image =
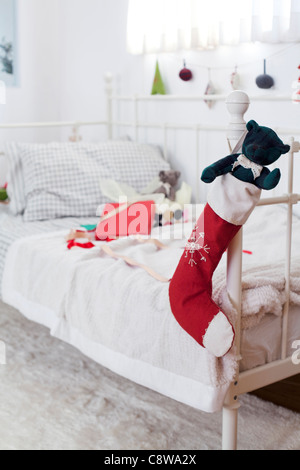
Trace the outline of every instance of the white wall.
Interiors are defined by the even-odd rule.
[[[207,67],[212,67],[211,78],[215,86],[217,93],[228,94],[232,91],[230,76],[234,69],[234,63],[241,64],[238,70],[241,81],[241,88],[250,95],[292,95],[292,82],[300,76],[298,68],[300,53],[300,45],[272,45],[253,44],[236,47],[220,47],[217,51],[203,52],[192,52],[185,54],[187,65],[193,71],[194,77],[192,81],[185,83],[178,78],[178,73],[182,65],[183,54],[163,54],[159,56],[160,69],[165,81],[167,89],[170,93],[191,95],[204,92],[208,81],[208,72]],[[259,102],[253,101],[245,117],[246,120],[255,119],[259,124],[273,128],[280,127],[290,127],[299,129],[298,134],[294,137],[300,138],[300,106],[287,102]],[[188,121],[215,124],[226,125],[229,118],[225,104],[217,102],[210,110],[204,102],[179,108],[179,115]],[[195,179],[201,177],[194,174],[195,163],[192,156],[195,148],[194,135],[184,137],[186,141],[176,141],[177,153],[174,148],[174,165],[182,171],[184,176],[192,185],[195,191],[196,184]],[[202,135],[200,142],[201,154],[201,168],[227,154],[228,150],[223,134],[206,133]],[[263,72],[263,57],[271,57],[267,62],[267,72],[275,79],[275,87],[271,90],[262,90],[258,88],[255,82],[257,76]],[[144,58],[145,70],[149,73],[144,92],[151,90],[151,81],[155,65],[156,57],[150,56]],[[297,191],[300,192],[300,156],[296,161],[295,182],[297,186]],[[205,198],[207,186],[200,183],[200,197]],[[286,160],[283,156],[280,163],[281,169],[286,173]],[[284,177],[279,191],[286,191]],[[281,136],[285,141],[288,136]]]
[[[61,0],[18,0],[17,34],[18,38],[19,78],[19,83],[17,87],[7,88],[6,93],[7,105],[0,105],[0,121],[5,122],[30,122],[34,121],[58,119],[60,115],[60,106],[58,96],[60,88],[60,63],[61,59],[60,52],[59,18],[58,7]],[[51,139],[58,135],[54,130],[43,131],[37,134],[35,130],[28,130],[16,131],[12,130],[6,131],[1,130],[0,135],[0,141],[11,140],[20,140],[31,141]],[[0,158],[0,185],[3,185],[5,178],[5,160]]]
[[[12,122],[44,120],[54,117],[58,117],[60,107],[57,93],[60,88],[60,55],[58,17],[59,0],[18,0],[18,21],[19,74],[20,78],[18,87],[12,88],[7,88],[7,103],[2,110],[2,118],[7,122]]]
[[[116,90],[125,94],[136,93],[150,94],[157,56],[152,55],[143,57],[129,55],[126,50],[126,29],[128,0],[19,0],[20,84],[20,88],[8,90],[8,103],[5,108],[5,121],[102,119],[105,115],[104,75],[107,70],[113,73]],[[223,47],[215,51],[205,52],[191,52],[184,54],[162,54],[158,58],[168,93],[192,94],[204,92],[208,79],[207,67],[219,67],[212,71],[212,79],[218,92],[227,94],[231,91],[230,76],[236,64],[240,64],[241,88],[250,94],[262,92],[255,86],[255,79],[262,71],[264,58],[286,49],[287,45],[270,46],[256,44],[237,47]],[[229,119],[224,103],[216,103],[210,111],[204,103],[192,103],[188,106],[171,106],[161,105],[155,109],[150,104],[143,115],[151,119],[159,117],[164,120],[213,123],[225,125]],[[300,127],[300,107],[287,103],[265,103],[252,103],[245,119],[255,119],[262,125]],[[291,94],[291,84],[298,76],[300,45],[296,45],[268,60],[268,73],[275,78],[275,89],[268,93]],[[173,165],[182,171],[184,179],[195,187],[195,160],[194,156],[195,138],[191,133],[186,133],[181,137],[170,134],[169,141]],[[201,167],[229,152],[223,135],[205,135],[201,137]],[[184,83],[177,77],[184,57],[193,71],[194,79],[190,82]],[[31,140],[57,138],[61,134],[53,132],[38,134],[31,132],[18,134],[18,138],[27,138]],[[141,137],[150,141],[162,143],[161,133],[141,132]],[[97,129],[83,134],[89,139],[105,138],[105,131]],[[123,108],[118,110],[123,117],[125,112]],[[63,133],[65,139],[69,134]]]
[[[267,62],[267,72],[275,78],[275,88],[268,92],[272,94],[292,94],[291,84],[298,76],[300,45],[291,46],[282,44],[274,46],[256,44],[237,47],[222,47],[215,51],[195,52],[172,54],[151,55],[143,57],[129,55],[126,50],[126,25],[128,0],[61,0],[60,5],[60,14],[63,18],[63,26],[61,30],[61,47],[63,59],[60,103],[61,119],[97,119],[105,114],[105,104],[103,76],[107,70],[113,72],[115,89],[119,92],[127,94],[135,93],[150,94],[153,80],[156,60],[158,57],[162,74],[168,93],[190,95],[204,92],[208,81],[208,67],[212,67],[211,77],[218,93],[227,93],[231,92],[230,77],[236,65],[240,65],[238,71],[241,78],[241,88],[250,94],[264,93],[255,85],[255,79],[263,70],[263,58],[272,56]],[[181,104],[171,105],[160,104],[154,107],[150,103],[140,112],[142,117],[153,121],[159,116],[162,121],[201,122],[226,125],[228,121],[228,115],[224,103],[216,103],[210,111],[205,103],[196,102],[185,106]],[[256,119],[261,125],[298,127],[300,120],[300,107],[287,103],[258,103],[254,102],[246,116],[247,120]],[[169,135],[170,157],[173,165],[183,173],[183,178],[196,188],[196,179],[201,175],[195,175],[195,136],[188,131],[180,136],[173,133]],[[228,147],[222,134],[213,135],[209,133],[201,136],[201,168],[228,153]],[[194,74],[194,79],[187,83],[181,81],[178,76],[184,57]],[[140,137],[144,140],[155,143],[162,143],[162,132],[141,132]],[[105,136],[104,132],[93,131],[84,135],[89,138],[96,138]],[[119,107],[120,117],[126,117],[132,110]],[[206,187],[201,185],[201,198],[205,197]],[[122,129],[120,133],[128,133],[128,129]]]

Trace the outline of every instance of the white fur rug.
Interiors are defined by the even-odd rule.
[[[5,341],[7,349],[7,365],[0,367],[0,450],[217,450],[221,448],[221,413],[212,415],[196,411],[119,377],[88,359],[68,345],[50,337],[48,330],[30,322],[14,310],[0,303],[0,340]],[[239,421],[239,450],[273,449],[300,450],[300,415],[260,400],[253,396],[246,396],[241,399],[242,404]]]

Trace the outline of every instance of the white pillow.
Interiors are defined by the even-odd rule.
[[[10,206],[10,212],[14,215],[18,215],[23,214],[25,207],[26,202],[25,195],[25,189],[23,175],[23,167],[20,155],[23,145],[12,142],[10,143],[6,143],[4,147],[4,152],[6,156],[8,168],[7,177],[7,191],[10,201],[9,208]]]
[[[7,159],[5,154],[0,153],[0,188],[3,187],[4,187],[5,183],[7,183],[8,168],[8,164]]]
[[[4,158],[0,159],[0,186],[8,182],[8,186],[7,190],[10,201],[9,207],[10,211],[13,215],[23,215],[26,205],[25,184],[23,174],[23,164],[21,158],[22,151],[30,147],[35,144],[8,142],[4,146]],[[118,141],[130,141],[129,137],[125,136],[118,139]],[[3,165],[5,169],[5,178],[4,176]]]
[[[21,155],[26,203],[24,214],[24,220],[28,222],[39,220],[45,220],[63,217],[83,217],[96,216],[98,205],[107,202],[107,198],[101,193],[100,182],[101,178],[111,178],[117,181],[126,183],[139,192],[162,170],[167,170],[171,168],[164,159],[158,147],[131,142],[83,143],[72,143],[28,144],[22,148]]]

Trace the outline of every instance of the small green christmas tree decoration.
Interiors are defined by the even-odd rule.
[[[156,68],[154,80],[151,94],[154,95],[158,94],[165,95],[166,93],[165,87],[162,79],[159,67],[158,60],[156,63]]]
[[[2,201],[2,202],[7,200],[8,198],[8,197],[7,193],[6,188],[0,188],[0,201]]]

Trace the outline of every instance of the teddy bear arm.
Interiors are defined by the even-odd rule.
[[[176,195],[176,191],[174,187],[171,187],[170,191],[169,198],[171,201],[175,201]]]
[[[265,167],[261,175],[261,176],[257,179],[261,181],[255,181],[261,186],[258,186],[262,189],[267,190],[271,190],[275,188],[278,184],[281,178],[281,173],[279,169],[275,169],[271,172],[266,168]]]
[[[232,167],[233,165],[237,160],[238,154],[233,154],[235,155],[230,155],[220,160],[209,166],[203,171],[201,179],[205,182],[208,183],[214,181],[215,178],[219,176],[224,175],[232,171]]]
[[[158,188],[154,191],[153,190],[153,194],[165,194],[163,195],[167,196],[167,192],[165,188],[163,187],[165,186],[162,186]]]
[[[255,180],[255,185],[261,189],[267,190],[271,190],[275,188],[278,184],[280,180],[281,176],[281,173],[279,169],[276,169],[271,172],[268,168],[264,167],[260,177]]]
[[[264,183],[266,178],[270,172],[270,170],[265,167],[264,167],[259,177],[254,180],[253,184],[254,184],[260,189],[264,189]]]

